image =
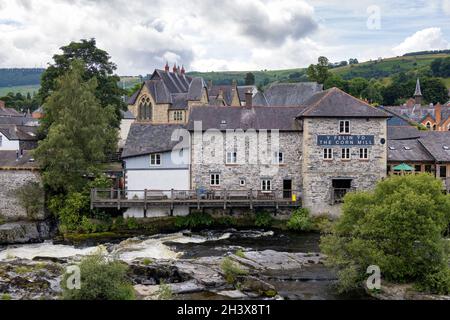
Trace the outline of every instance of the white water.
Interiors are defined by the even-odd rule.
[[[182,233],[177,233],[168,235],[151,237],[147,239],[143,240],[135,238],[128,239],[114,246],[111,254],[124,261],[131,261],[137,258],[164,259],[176,259],[184,253],[176,252],[170,249],[164,242],[183,243],[202,243],[208,241],[216,241],[226,239],[230,237],[231,233],[226,233],[218,237],[206,237],[195,235],[191,236],[187,236]],[[36,257],[65,258],[88,255],[93,253],[104,247],[102,246],[79,248],[67,245],[55,245],[50,241],[39,244],[31,244],[16,246],[10,246],[0,252],[0,261],[18,258],[31,260]]]

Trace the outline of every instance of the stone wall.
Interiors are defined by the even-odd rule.
[[[27,212],[22,206],[16,195],[17,189],[31,182],[41,182],[40,174],[36,171],[20,170],[0,170],[0,216],[9,221],[21,220],[27,218]],[[44,218],[44,212],[42,212],[42,218]]]
[[[303,199],[305,207],[309,208],[313,214],[329,214],[336,217],[340,212],[340,205],[330,205],[333,179],[351,179],[353,188],[357,190],[365,190],[372,189],[378,181],[386,177],[387,159],[387,144],[382,144],[381,139],[387,139],[387,128],[386,119],[375,119],[357,118],[351,119],[351,135],[374,135],[375,141],[375,146],[366,146],[369,150],[369,160],[359,160],[359,146],[350,147],[351,151],[351,160],[347,161],[341,159],[341,146],[330,146],[333,150],[333,160],[323,160],[323,146],[318,146],[317,135],[339,135],[339,118],[309,118],[304,120],[303,145]]]
[[[252,162],[248,161],[249,157],[249,140],[246,138],[246,146],[245,157],[241,162],[240,157],[243,155],[238,153],[238,164],[226,164],[225,160],[227,148],[225,137],[223,140],[223,158],[221,163],[215,163],[213,154],[211,152],[211,146],[215,144],[207,141],[211,141],[207,134],[204,135],[204,148],[199,148],[195,145],[196,141],[193,139],[194,145],[192,149],[192,185],[193,189],[201,187],[208,189],[215,189],[210,184],[210,177],[211,173],[220,173],[221,185],[215,188],[221,189],[234,190],[261,190],[261,179],[272,179],[272,189],[282,191],[284,179],[292,179],[292,190],[301,190],[302,186],[301,172],[302,140],[302,136],[301,132],[279,132],[280,150],[284,156],[284,163],[279,165],[275,164],[270,165]],[[240,185],[240,179],[245,179],[245,186]],[[270,142],[270,133],[268,139]],[[271,150],[269,145],[268,150]]]

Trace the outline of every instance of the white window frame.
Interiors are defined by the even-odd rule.
[[[264,192],[272,192],[272,179],[261,179],[261,191]]]
[[[221,175],[218,173],[211,173],[210,176],[210,186],[220,186],[221,182]]]
[[[173,120],[176,121],[183,121],[183,111],[174,111],[174,113]]]
[[[323,160],[333,160],[333,148],[323,148],[322,155]]]
[[[369,148],[360,148],[359,151],[359,159],[362,160],[369,160]]]
[[[341,153],[341,159],[343,160],[347,160],[345,161],[351,160],[351,149],[349,148],[342,148]]]
[[[274,164],[282,164],[286,163],[284,161],[284,153],[279,151],[280,152],[274,152]]]
[[[226,153],[226,164],[237,164],[237,151],[230,151]]]
[[[243,178],[239,180],[239,185],[242,187],[246,186],[246,179],[243,179]]]
[[[339,123],[339,134],[342,134],[347,135],[345,134],[350,134],[351,130],[351,125],[350,120],[340,120]],[[343,131],[342,129],[343,127]]]
[[[162,165],[162,154],[158,153],[154,153],[156,154],[150,154],[150,166],[153,167],[158,167]]]

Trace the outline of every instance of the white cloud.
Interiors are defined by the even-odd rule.
[[[441,28],[434,27],[432,28],[428,28],[417,32],[411,36],[406,38],[403,42],[393,48],[393,52],[397,55],[402,55],[406,53],[411,52],[429,50],[433,50],[446,49],[450,48],[450,44],[445,38]]]
[[[443,11],[446,15],[450,15],[450,0],[442,0],[442,9]]]

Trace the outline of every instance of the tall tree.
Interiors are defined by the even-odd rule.
[[[324,84],[326,80],[330,77],[329,65],[329,61],[326,57],[322,56],[318,58],[318,64],[314,65],[314,64],[310,65],[307,70],[307,74],[310,81],[314,81],[320,83],[320,84]]]
[[[245,81],[245,85],[254,85],[255,83],[255,75],[253,73],[249,72],[246,74]]]
[[[440,78],[426,78],[421,81],[422,83],[423,94],[425,101],[435,104],[438,103],[446,103],[449,99],[449,93],[447,88]]]
[[[97,173],[100,168],[102,161],[106,160],[107,155],[116,150],[117,140],[117,130],[110,124],[117,120],[113,106],[102,107],[100,102],[96,95],[98,84],[96,78],[92,78],[86,81],[82,78],[85,74],[84,62],[76,60],[69,66],[68,71],[56,81],[56,86],[44,105],[44,114],[52,119],[46,138],[40,142],[38,147],[35,151],[35,156],[42,166],[44,183],[54,192],[67,192],[81,189],[87,181],[82,177]]]
[[[41,83],[41,87],[39,91],[39,96],[41,103],[45,103],[48,97],[55,91],[57,84],[57,79],[68,71],[73,61],[80,60],[83,62],[82,79],[85,81],[96,78],[98,85],[95,90],[95,96],[102,107],[113,106],[117,116],[112,125],[119,127],[120,111],[124,106],[121,96],[127,93],[117,85],[121,78],[114,74],[117,67],[114,63],[110,61],[110,55],[105,51],[97,48],[95,39],[87,40],[83,39],[78,42],[72,42],[68,45],[61,48],[63,54],[57,54],[53,56],[54,63],[50,64],[42,76]],[[47,116],[42,122],[42,130],[45,135],[54,120],[51,116]]]

